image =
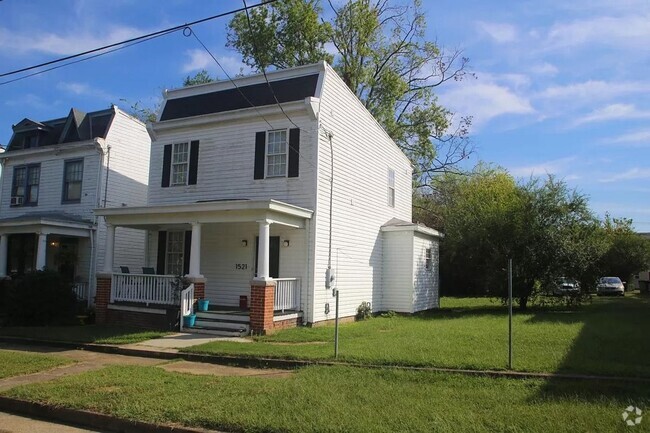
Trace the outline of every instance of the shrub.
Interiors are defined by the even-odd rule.
[[[71,283],[65,281],[59,273],[52,271],[36,271],[17,278],[7,286],[6,293],[7,309],[6,314],[9,325],[26,325],[37,326],[59,324],[71,324],[75,322],[76,296],[72,290]]]
[[[357,307],[357,312],[356,316],[357,320],[362,320],[370,318],[372,315],[372,310],[370,302],[364,301],[359,305],[358,309]]]
[[[392,310],[389,310],[381,314],[381,317],[386,318],[392,318],[396,317],[397,313],[396,312]]]

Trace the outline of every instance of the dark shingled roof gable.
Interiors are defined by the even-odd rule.
[[[301,100],[315,95],[319,73],[305,76],[269,82],[274,92],[271,92],[267,83],[263,83],[225,90],[167,100],[162,114],[160,118],[161,121],[177,119],[248,108],[252,105],[257,107],[277,104],[275,98],[281,103]]]

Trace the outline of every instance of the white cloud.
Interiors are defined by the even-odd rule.
[[[623,81],[609,82],[601,80],[589,80],[584,82],[565,85],[552,86],[548,87],[537,95],[537,97],[548,99],[555,99],[572,100],[581,99],[593,101],[595,99],[609,99],[620,96],[627,95],[631,95],[650,91],[650,82],[630,81]]]
[[[30,52],[34,51],[57,55],[69,55],[126,40],[147,33],[146,30],[123,26],[118,26],[111,28],[104,28],[100,31],[83,33],[71,32],[67,34],[41,33],[17,34],[6,29],[0,28],[0,51],[25,52]]]
[[[640,168],[636,167],[628,170],[624,172],[599,179],[600,182],[604,183],[608,183],[621,181],[632,180],[646,179],[650,179],[650,168]]]
[[[556,75],[559,71],[557,67],[550,63],[546,62],[538,64],[531,67],[531,72],[538,75],[552,76]]]
[[[617,137],[613,137],[602,140],[606,143],[614,144],[629,145],[635,147],[643,147],[650,146],[650,128],[645,130],[641,130],[621,135]]]
[[[189,59],[182,67],[182,72],[185,73],[197,71],[204,69],[217,75],[223,75],[223,71],[206,51],[201,49],[192,49],[185,52]],[[219,63],[224,68],[228,75],[232,77],[239,74],[247,74],[251,72],[251,69],[237,58],[232,56],[216,56]]]
[[[631,50],[638,49],[648,50],[648,40],[650,36],[650,15],[638,14],[631,14],[619,17],[603,16],[588,19],[578,20],[568,23],[555,24],[548,32],[546,46],[550,49],[560,49],[586,45],[592,46],[598,44],[618,47]]]
[[[100,89],[91,86],[85,83],[75,82],[59,82],[57,85],[57,89],[66,92],[79,96],[87,97],[107,101],[114,102],[118,99],[116,97]]]
[[[509,169],[509,172],[516,177],[521,177],[538,176],[548,174],[560,175],[569,169],[577,158],[576,155],[548,161],[537,164],[514,167]],[[574,180],[579,179],[579,176],[574,173],[570,173],[563,179],[568,180]]]
[[[497,117],[507,115],[523,115],[536,113],[528,99],[520,95],[514,90],[507,86],[498,84],[494,82],[482,82],[475,80],[466,80],[440,96],[442,104],[455,112],[473,116],[473,127],[474,131],[484,124]]]
[[[612,104],[595,110],[590,113],[575,120],[573,125],[576,126],[588,123],[602,122],[611,120],[632,119],[650,119],[650,111],[639,110],[632,104]]]
[[[517,37],[517,31],[516,27],[510,24],[504,23],[499,23],[479,21],[477,24],[478,28],[483,32],[489,35],[492,39],[498,43],[505,43],[514,41]]]

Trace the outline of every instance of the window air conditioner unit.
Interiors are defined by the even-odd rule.
[[[23,203],[23,196],[12,196],[11,199],[11,205],[22,205]]]

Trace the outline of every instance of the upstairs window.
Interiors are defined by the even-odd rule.
[[[425,251],[425,263],[427,271],[432,269],[432,250],[431,248],[427,248]]]
[[[40,164],[33,165],[15,167],[13,180],[11,202],[11,206],[36,205],[38,201],[39,186],[40,180]]]
[[[285,177],[287,174],[287,151],[288,147],[287,138],[287,130],[268,131],[266,158],[266,177]]]
[[[276,178],[283,177],[292,178],[299,177],[300,139],[300,128],[265,131],[256,132],[255,139],[254,179]]]
[[[388,172],[388,206],[393,207],[395,207],[395,172],[393,169],[389,169]]]
[[[63,197],[62,201],[65,203],[76,203],[80,202],[81,198],[83,171],[83,160],[74,160],[70,161],[66,161],[64,167],[64,178]]]
[[[197,185],[198,167],[199,141],[192,141],[190,142],[184,142],[169,144],[164,146],[162,179],[161,186],[164,187],[186,185]]]
[[[177,143],[173,144],[172,154],[171,179],[171,186],[180,185],[187,185],[187,178],[189,162],[189,145],[186,141],[185,143]]]

